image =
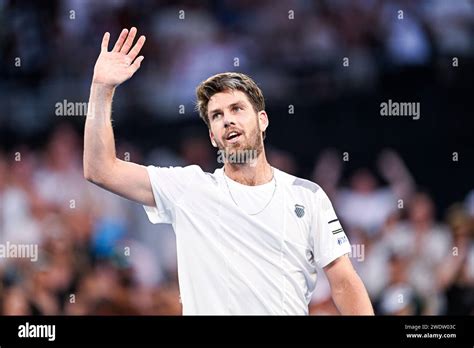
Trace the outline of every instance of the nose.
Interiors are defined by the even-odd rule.
[[[224,112],[223,117],[224,123],[224,127],[227,128],[231,125],[235,125],[234,118],[235,116],[231,114],[233,113],[228,112]]]

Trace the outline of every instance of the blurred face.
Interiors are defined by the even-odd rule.
[[[429,197],[423,194],[416,195],[411,203],[411,206],[409,212],[410,219],[415,222],[429,222],[433,220],[434,210],[433,203]]]
[[[356,191],[360,193],[370,193],[376,189],[377,184],[375,179],[372,173],[368,169],[362,168],[357,171],[352,177],[351,182],[352,188]]]
[[[23,290],[15,287],[5,291],[5,294],[3,308],[3,315],[32,315],[29,307],[28,299]]]
[[[268,118],[265,111],[256,112],[245,93],[238,91],[231,90],[223,92],[217,93],[210,98],[208,105],[208,116],[210,127],[209,135],[214,146],[221,150],[228,159],[233,155],[248,153],[252,151],[258,156],[263,151],[263,145],[262,132],[265,131],[268,125]]]

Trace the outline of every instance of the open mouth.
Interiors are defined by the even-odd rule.
[[[225,138],[225,140],[229,143],[234,143],[236,142],[240,139],[241,135],[242,134],[236,131],[230,131]]]

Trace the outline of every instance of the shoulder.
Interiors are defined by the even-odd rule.
[[[195,173],[202,172],[202,170],[198,165],[180,166],[162,166],[148,165],[147,167],[150,171],[168,173]]]
[[[201,167],[197,165],[181,166],[172,166],[164,167],[149,165],[147,169],[151,177],[175,180],[182,180],[188,183],[195,183],[196,180],[210,180],[213,174],[209,173],[203,171]]]
[[[321,187],[316,183],[306,179],[298,177],[280,170],[275,168],[275,174],[278,180],[283,183],[286,187],[291,189],[297,191],[308,194],[316,194],[318,191],[322,191]]]
[[[332,203],[323,188],[313,181],[298,177],[284,172],[280,170],[277,170],[279,180],[283,182],[286,187],[287,192],[288,192],[296,198],[303,202],[305,202],[318,211],[325,212],[331,212],[333,209]]]
[[[287,191],[294,195],[303,199],[308,202],[309,201],[313,204],[319,205],[329,199],[323,189],[316,183],[310,180],[302,178],[296,176],[282,171],[275,168],[275,175],[277,175],[277,179],[281,182]]]

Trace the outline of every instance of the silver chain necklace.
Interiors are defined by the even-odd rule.
[[[271,202],[273,199],[275,195],[277,187],[277,182],[274,174],[274,170],[272,167],[272,180],[270,181],[274,181],[275,185],[274,184],[274,189],[272,195],[270,199],[261,210],[255,213],[246,213],[249,215],[254,216],[259,214],[264,211]],[[224,177],[226,184],[228,190],[232,200],[236,206],[240,208],[239,204],[236,201],[233,196],[229,186],[227,177],[225,173],[225,170],[223,170],[224,172]]]

